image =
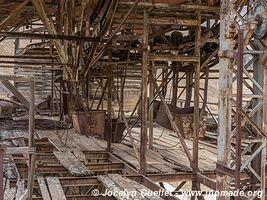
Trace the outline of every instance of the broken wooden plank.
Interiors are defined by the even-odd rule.
[[[92,173],[82,162],[69,151],[59,152],[60,151],[55,151],[53,152],[56,157],[59,161],[72,175],[79,176],[91,175]]]
[[[64,192],[59,180],[58,177],[48,177],[46,178],[49,189],[51,196],[52,200],[67,200],[67,199]]]
[[[118,185],[111,179],[107,176],[101,176],[103,175],[97,177],[97,178],[105,187],[108,191],[110,191],[115,194],[115,193],[118,194],[125,192],[123,191],[125,190]],[[115,195],[117,196],[113,196],[118,200],[132,200],[135,199],[127,196],[128,195],[123,196],[125,195],[119,196],[121,195]]]
[[[135,199],[144,200],[148,198],[143,197],[140,192],[135,189],[133,185],[129,182],[128,181],[126,178],[122,177],[118,174],[108,174],[108,177],[111,179],[117,184],[121,187],[128,192],[131,192],[131,195],[130,196]],[[138,184],[137,182],[136,184]]]
[[[16,199],[17,200],[18,200],[22,198],[25,194],[25,190],[26,192],[25,188],[25,184],[24,186],[25,182],[24,180],[18,180],[16,186],[17,184]]]
[[[44,200],[51,200],[49,192],[47,186],[45,182],[45,179],[43,177],[39,176],[38,175],[37,179],[39,187],[41,191],[42,197]]]
[[[26,189],[17,200],[27,200],[28,198],[29,193],[28,195],[28,189]]]
[[[7,179],[6,185],[4,191],[4,200],[13,200],[15,197],[16,192],[16,188],[14,187],[10,187],[10,183]]]

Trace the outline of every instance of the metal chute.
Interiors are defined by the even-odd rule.
[[[260,0],[256,2],[254,6],[254,15],[255,19],[257,22],[257,26],[255,30],[254,29],[254,34],[255,38],[259,39],[263,39],[267,34],[267,5],[266,1],[262,0]]]

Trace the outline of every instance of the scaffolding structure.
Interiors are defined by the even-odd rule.
[[[88,114],[90,110],[103,108],[107,110],[107,125],[109,132],[106,139],[105,152],[93,154],[98,159],[104,155],[108,163],[93,163],[89,168],[96,171],[99,176],[112,170],[142,184],[152,190],[164,189],[164,182],[180,182],[174,192],[178,192],[187,182],[192,182],[191,189],[195,191],[201,191],[201,185],[217,191],[252,191],[262,191],[261,199],[265,199],[266,147],[266,105],[266,95],[267,77],[265,77],[267,60],[267,3],[263,0],[171,0],[167,1],[161,0],[148,1],[112,0],[101,1],[93,0],[35,0],[11,1],[3,0],[0,4],[4,9],[0,10],[0,41],[17,38],[16,55],[0,55],[0,68],[15,68],[17,74],[45,72],[51,79],[46,89],[35,86],[35,94],[49,91],[51,115],[59,115],[61,119],[76,112],[77,108]],[[189,166],[177,173],[148,173],[148,152],[155,150],[155,121],[163,127],[168,126],[175,134],[175,138],[183,152],[183,159],[177,158],[177,163],[189,162]],[[215,170],[208,173],[202,170],[201,153],[201,133],[206,113],[210,116],[212,123],[217,129],[217,161]],[[129,138],[128,143],[137,162],[136,168],[115,154],[112,134],[114,116],[124,124],[126,130],[123,136]],[[86,198],[88,193],[99,186],[99,179],[90,176],[78,180],[63,172],[62,166],[48,169],[44,165],[36,169],[37,173],[61,173],[67,177],[60,179],[63,186],[68,181],[77,187],[90,180],[86,194],[76,189],[64,192],[72,198]],[[211,79],[218,79],[219,86],[218,115],[211,112],[208,90]],[[127,89],[132,87],[129,82],[137,81],[139,98],[129,115],[126,110]],[[175,114],[179,109],[192,114],[192,132],[189,137],[182,126],[184,122],[176,119]],[[16,97],[32,112],[36,111],[21,93],[19,87],[23,89],[25,85],[17,82],[17,89],[10,84]],[[40,193],[34,186],[33,180],[28,182],[28,199]],[[19,40],[27,40],[36,41],[20,50]],[[30,173],[28,179],[33,179],[34,164],[29,164]],[[133,128],[140,124],[140,133],[136,139]],[[160,100],[160,107],[156,116],[154,104]],[[31,94],[28,98],[34,101],[34,88],[31,84]],[[29,147],[34,146],[32,137],[29,141]],[[175,199],[175,197],[161,196],[165,199]],[[219,199],[230,199],[230,197],[220,196]],[[33,135],[33,124],[29,132]],[[54,152],[51,144],[49,153]],[[188,136],[192,141],[189,147]],[[21,172],[26,169],[20,166]],[[246,195],[247,200],[253,198]],[[30,120],[34,121],[32,113]],[[40,143],[47,142],[40,139]]]

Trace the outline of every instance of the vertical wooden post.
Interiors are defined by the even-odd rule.
[[[146,174],[146,159],[147,137],[147,87],[148,77],[147,73],[148,63],[147,53],[148,49],[148,14],[146,9],[144,9],[143,30],[143,48],[142,69],[142,73],[141,94],[141,125],[140,146],[140,173],[142,174]]]
[[[34,85],[35,87],[34,81],[34,77],[30,82],[30,96],[29,94],[30,100],[29,119],[29,142],[28,146],[31,148],[32,147],[34,147],[34,108],[34,91],[35,93]],[[28,199],[32,200],[33,187],[34,183],[34,179],[35,161],[35,152],[30,152],[29,157],[29,161],[28,180],[28,187],[29,195]]]

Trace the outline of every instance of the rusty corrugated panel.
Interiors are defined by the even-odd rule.
[[[193,117],[194,113],[193,112],[193,107],[187,108],[174,108],[170,105],[169,104],[170,111],[171,111],[175,121],[181,133],[183,134],[185,138],[188,138],[193,136],[193,122],[194,124]],[[157,123],[163,127],[172,130],[172,128],[169,119],[168,119],[165,111],[163,106],[161,105],[156,116],[155,121]],[[199,137],[204,137],[205,135],[207,124],[207,115],[205,112],[200,122],[199,135]]]
[[[72,115],[73,126],[76,131],[81,134],[88,135],[98,135],[102,137],[104,136],[105,118],[106,111],[94,110],[96,111],[89,111],[88,115],[86,116],[84,112],[77,112]]]

